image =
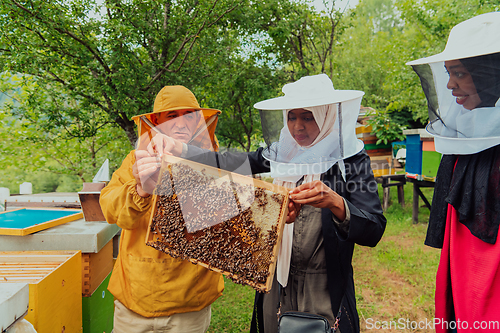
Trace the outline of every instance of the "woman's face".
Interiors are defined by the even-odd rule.
[[[199,112],[192,110],[177,110],[173,111],[169,111],[150,115],[153,121],[161,132],[169,136],[182,142],[187,143],[191,140],[200,118]]]
[[[445,61],[445,66],[449,76],[449,80],[447,86],[448,89],[452,90],[452,95],[456,97],[456,102],[461,105],[466,109],[471,110],[478,106],[482,102],[478,94],[471,75],[464,65],[458,60],[452,60],[450,61]]]
[[[308,146],[313,143],[316,138],[319,134],[320,130],[313,116],[312,112],[302,109],[293,109],[288,112],[288,117],[287,122],[288,128],[292,136],[300,146]]]

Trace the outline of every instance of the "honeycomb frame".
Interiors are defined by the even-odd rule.
[[[169,155],[164,154],[153,199],[153,212],[150,218],[146,240],[146,244],[171,256],[189,261],[225,275],[236,283],[248,285],[260,292],[268,293],[271,288],[276,264],[277,255],[288,210],[289,190],[283,187],[256,179]],[[190,222],[185,219],[200,220],[209,220],[225,214],[232,217],[218,223],[201,225],[199,230],[188,230]],[[195,201],[196,195],[201,196],[203,191],[210,193],[209,198],[214,198],[208,203],[204,201]],[[199,209],[194,214],[188,213],[183,214],[181,206],[189,204],[191,209]],[[237,205],[238,215],[231,214],[235,210],[234,201],[231,208],[232,194]]]

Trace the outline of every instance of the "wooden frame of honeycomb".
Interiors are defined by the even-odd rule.
[[[176,258],[185,259],[227,276],[236,283],[248,285],[261,292],[268,292],[271,288],[276,262],[276,258],[288,210],[289,190],[283,187],[249,177],[171,156],[164,155],[153,202],[154,209],[151,216],[146,240],[147,244]]]

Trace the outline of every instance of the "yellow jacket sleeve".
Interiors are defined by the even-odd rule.
[[[139,196],[136,190],[136,181],[132,173],[132,167],[135,162],[135,151],[131,151],[124,160],[119,169],[115,171],[109,184],[101,191],[100,200],[100,204],[104,215],[108,223],[116,224],[123,229],[134,229],[139,227],[141,218],[146,214],[151,214],[152,196],[144,198]]]

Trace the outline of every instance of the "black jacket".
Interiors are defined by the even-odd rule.
[[[373,247],[378,243],[384,232],[386,224],[379,198],[377,184],[374,178],[368,155],[363,151],[345,160],[346,174],[346,181],[342,177],[338,165],[335,165],[323,175],[323,182],[344,198],[345,198],[351,214],[348,234],[343,233],[332,220],[332,211],[323,208],[322,215],[322,220],[324,243],[327,261],[327,268],[328,284],[331,298],[332,308],[334,313],[339,309],[342,303],[340,322],[340,331],[343,333],[360,331],[359,320],[356,308],[354,283],[353,279],[352,258],[355,244]]]
[[[360,331],[358,314],[356,309],[355,292],[353,277],[352,258],[355,244],[373,247],[378,243],[384,232],[386,224],[379,198],[377,184],[374,178],[368,154],[364,151],[344,160],[346,172],[346,181],[342,176],[337,163],[323,175],[321,180],[345,199],[350,211],[350,223],[348,233],[341,231],[332,219],[332,212],[328,209],[322,209],[322,218],[324,245],[327,261],[327,271],[328,283],[333,313],[340,309],[340,331],[344,333]],[[201,150],[196,150],[189,148],[188,158],[206,164],[227,170],[247,174],[255,174],[270,171],[269,164],[262,156],[262,148],[250,153],[201,154]],[[254,315],[252,322],[252,329],[255,333],[259,314],[262,309],[257,294]],[[261,327],[258,332],[264,332]]]

